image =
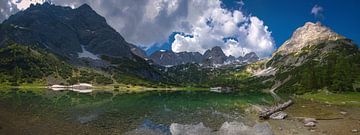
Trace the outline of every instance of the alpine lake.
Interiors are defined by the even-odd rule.
[[[275,102],[273,97],[269,94],[258,92],[243,92],[221,93],[212,92],[207,90],[186,90],[174,91],[156,90],[141,92],[102,90],[98,90],[87,93],[81,93],[67,90],[61,91],[55,91],[47,89],[0,89],[0,134],[134,134],[136,130],[144,128],[166,134],[170,134],[169,126],[174,123],[194,125],[201,123],[205,126],[215,131],[221,127],[224,122],[231,122],[235,121],[243,123],[247,125],[254,125],[256,114],[249,115],[248,110],[253,105],[271,105]],[[305,111],[307,110],[319,112],[311,108],[319,107],[319,104],[310,103],[306,101],[299,101],[287,112],[302,116],[307,114],[313,116],[313,112]],[[286,129],[287,124],[290,126],[299,126],[289,121],[281,122],[269,120],[275,133],[293,134],[293,132]],[[322,104],[320,110],[326,113],[318,115],[331,117],[336,113],[337,118],[337,110],[326,111],[328,106]],[[347,108],[352,117],[360,116],[359,108],[351,106]],[[356,128],[360,122],[356,126],[357,120],[354,120],[349,123]],[[295,132],[305,132],[312,133],[308,129],[305,128]],[[348,129],[345,133],[352,133]],[[301,108],[305,105],[310,108]],[[282,127],[281,132],[278,127]],[[328,127],[335,126],[330,124]]]

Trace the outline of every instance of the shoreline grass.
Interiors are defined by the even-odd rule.
[[[157,90],[164,91],[169,91],[188,90],[198,91],[201,90],[209,90],[209,88],[190,87],[150,87],[135,85],[116,84],[112,84],[108,85],[96,85],[91,89],[95,91],[98,90],[103,90],[122,91],[140,91],[138,92],[145,91],[159,91]],[[13,86],[6,84],[0,84],[0,89],[48,89],[49,86],[44,84],[22,84],[18,86]]]
[[[341,105],[353,105],[360,106],[360,92],[349,92],[337,93],[333,93],[325,90],[321,90],[317,92],[306,93],[297,97],[308,100],[315,101],[328,104]]]

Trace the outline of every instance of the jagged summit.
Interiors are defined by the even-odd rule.
[[[323,41],[331,41],[346,38],[334,32],[329,28],[323,25],[319,22],[315,23],[310,22],[306,22],[305,25],[297,29],[296,29],[291,38],[284,43],[274,54],[287,54],[298,51],[304,47],[309,45],[313,45],[319,43]]]
[[[203,56],[201,53],[197,52],[180,52],[176,53],[170,50],[171,51],[160,50],[155,52],[148,57],[155,62],[157,64],[165,66],[173,65],[177,65],[189,63],[194,63],[201,64],[204,66],[208,66],[213,67],[211,66],[228,65],[240,65],[248,63],[251,63],[259,60],[259,57],[253,52],[251,52],[242,57],[241,56],[237,58],[233,56],[226,56],[222,50],[220,46],[216,46],[212,48],[207,50]]]
[[[86,3],[83,4],[77,8],[81,9],[88,9],[92,10],[92,8]]]

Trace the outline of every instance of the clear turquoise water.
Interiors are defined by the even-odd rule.
[[[54,126],[69,125],[74,125],[74,127],[67,130],[90,129],[100,133],[104,131],[112,133],[122,133],[133,130],[149,121],[159,124],[168,125],[172,123],[193,124],[202,122],[207,126],[216,129],[225,121],[245,121],[243,110],[249,103],[256,104],[267,104],[272,102],[273,98],[267,94],[254,92],[250,93],[237,92],[235,93],[215,93],[208,91],[153,91],[138,93],[125,93],[119,92],[97,91],[90,93],[79,93],[71,91],[54,91],[45,89],[41,90],[14,90],[0,90],[0,117],[8,121],[12,121],[14,125],[31,120],[36,118],[33,123],[37,124],[50,123]],[[30,127],[31,123],[29,126],[30,133],[33,130],[41,130],[33,133],[37,133],[47,129]]]

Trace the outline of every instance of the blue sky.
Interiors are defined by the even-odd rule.
[[[358,45],[360,42],[360,0],[277,0],[273,1],[269,0],[244,0],[245,5],[241,7],[243,12],[257,16],[265,22],[265,25],[269,26],[269,30],[271,31],[277,47],[279,46],[290,37],[293,31],[297,28],[301,26],[306,22],[310,21],[314,22],[319,21],[324,25],[331,28],[334,31],[349,38],[354,40]],[[324,17],[318,18],[311,14],[311,10],[315,5],[321,6],[323,9],[322,13]],[[229,8],[234,8],[233,0],[224,0],[223,3]]]

